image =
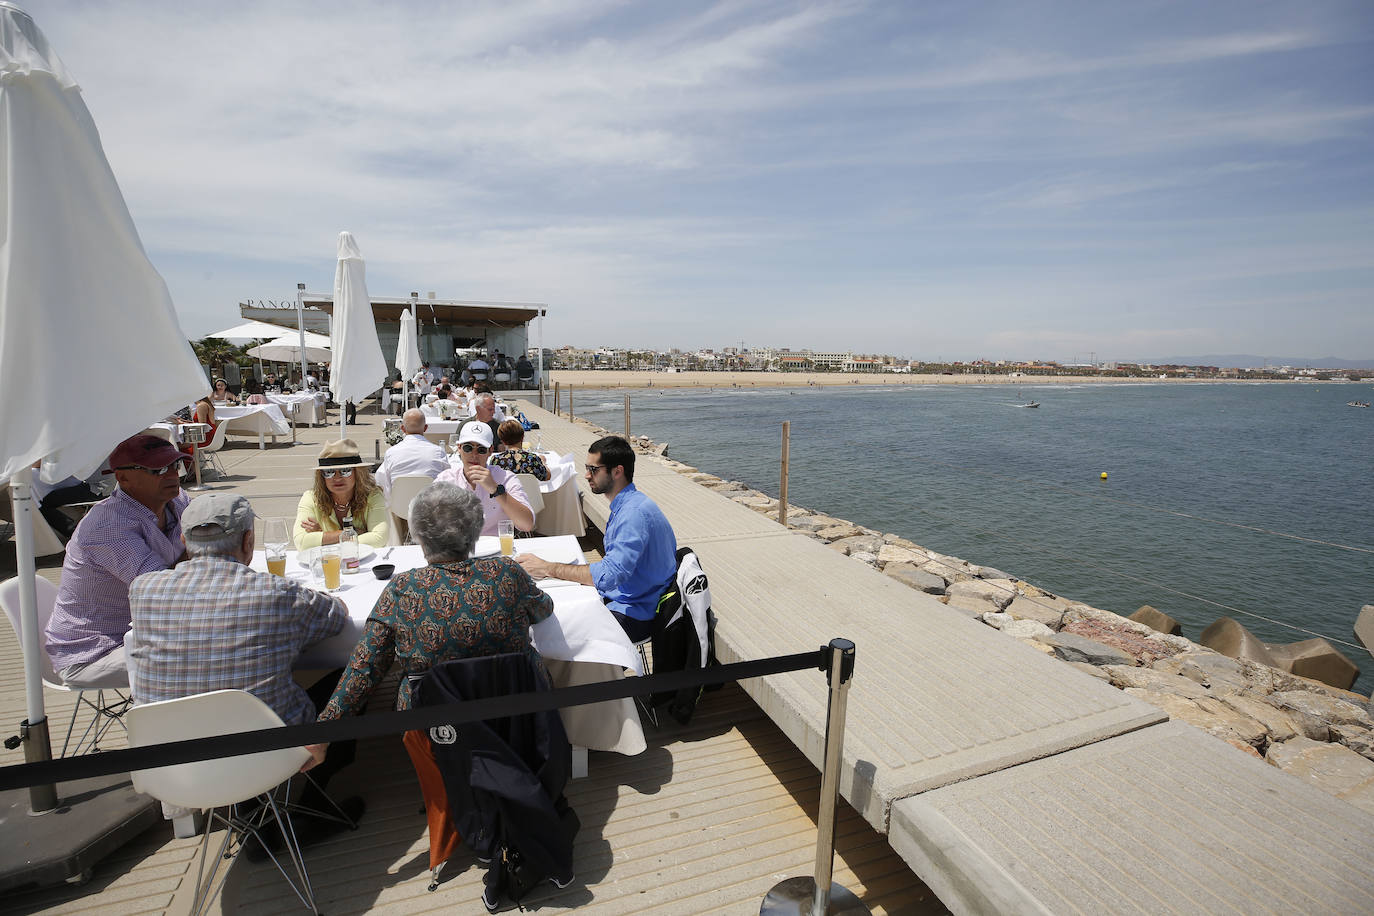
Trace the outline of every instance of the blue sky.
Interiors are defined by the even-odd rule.
[[[547,302],[546,345],[771,346],[889,353],[923,359],[1017,358],[1145,360],[1174,354],[1241,353],[1374,358],[1374,2],[1349,2],[689,2],[215,3],[25,1],[25,5],[80,83],[151,259],[167,279],[187,333],[196,336],[236,322],[239,300],[292,298],[298,280],[314,291],[331,289],[337,232],[352,230],[366,258],[372,294]]]

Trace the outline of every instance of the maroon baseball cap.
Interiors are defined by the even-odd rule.
[[[135,466],[154,470],[163,468],[189,457],[168,441],[160,437],[146,434],[139,434],[123,441],[113,450],[108,459],[110,467],[102,473],[107,473]]]

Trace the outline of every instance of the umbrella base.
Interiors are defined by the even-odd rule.
[[[46,886],[84,877],[102,859],[160,821],[161,811],[158,801],[134,791],[128,774],[115,774],[61,784],[60,807],[40,815],[31,815],[29,790],[21,789],[0,792],[0,848],[7,851],[0,861],[0,892],[27,886]]]

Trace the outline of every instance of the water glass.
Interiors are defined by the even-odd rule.
[[[263,518],[263,541],[268,571],[277,576],[285,576],[286,554],[289,543],[288,520],[284,518]]]
[[[324,590],[333,592],[339,589],[342,582],[341,555],[337,544],[322,545],[319,549],[317,560],[319,567],[318,575],[322,582]]]
[[[508,557],[513,556],[514,552],[514,526],[512,521],[508,519],[499,520],[497,526],[501,555]]]

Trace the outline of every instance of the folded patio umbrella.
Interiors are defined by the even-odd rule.
[[[387,376],[387,367],[376,332],[375,320],[366,285],[364,262],[352,233],[345,231],[339,234],[331,329],[331,347],[333,354],[330,371],[330,385],[335,402],[357,401],[380,388]],[[341,411],[340,419],[342,439],[346,412]]]

